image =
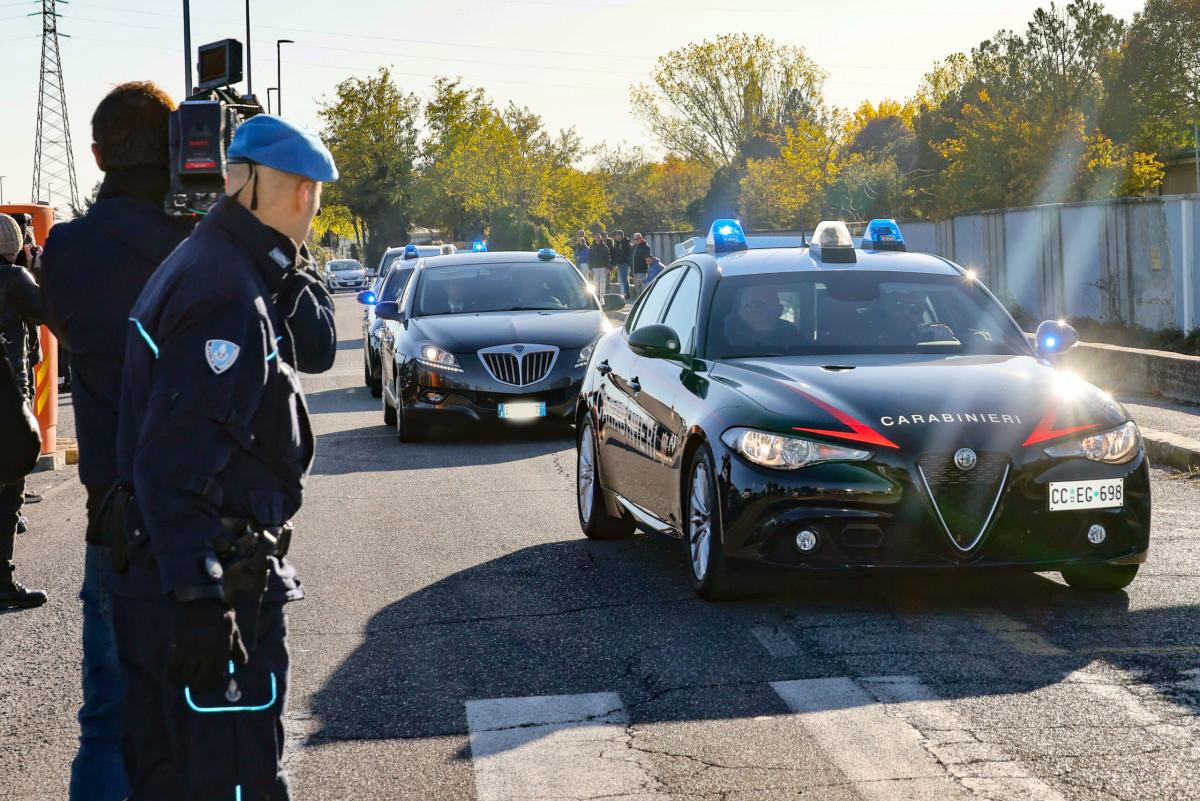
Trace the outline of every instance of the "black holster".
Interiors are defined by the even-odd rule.
[[[243,519],[222,518],[224,532],[213,544],[222,568],[224,599],[227,605],[234,610],[244,644],[251,652],[256,647],[258,622],[271,566],[270,558],[283,559],[290,545],[292,526],[289,522],[281,526],[261,527]]]
[[[133,488],[129,485],[117,481],[107,492],[95,517],[89,524],[88,541],[101,543],[109,549],[110,561],[115,572],[121,575],[127,574],[131,561],[130,540],[140,538],[142,531],[131,531],[132,522],[129,512],[134,501]],[[152,561],[151,554],[148,558]]]

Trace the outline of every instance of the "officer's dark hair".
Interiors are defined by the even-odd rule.
[[[108,93],[96,108],[92,118],[92,137],[98,148],[104,171],[139,166],[166,167],[169,162],[169,115],[177,106],[165,90],[151,81],[131,81],[118,86]]]

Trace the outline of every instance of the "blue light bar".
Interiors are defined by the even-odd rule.
[[[555,259],[557,255],[555,250],[552,248],[542,248],[537,251],[537,258],[543,261],[551,261]]]
[[[745,233],[739,221],[734,219],[718,219],[713,222],[707,236],[706,249],[714,255],[739,251],[747,250],[748,246]]]
[[[861,246],[863,250],[890,251],[906,251],[907,249],[903,236],[894,219],[873,219],[868,224],[862,240]]]
[[[488,252],[487,243],[484,241],[474,241],[472,244],[472,252]]]

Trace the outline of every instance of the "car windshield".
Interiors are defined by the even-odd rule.
[[[818,273],[767,274],[724,278],[717,287],[709,320],[707,353],[713,359],[776,356],[840,354],[910,354],[917,353],[1026,354],[1031,352],[1022,332],[1005,310],[971,279],[955,276],[844,271]]]
[[[396,301],[406,285],[413,271],[413,267],[398,267],[391,270],[387,275],[377,293],[379,302]]]
[[[596,299],[588,290],[580,274],[565,261],[547,262],[497,263],[476,263],[427,269],[420,275],[414,307],[414,316],[525,310],[593,310],[598,308]]]
[[[353,260],[332,261],[330,266],[333,271],[338,272],[357,271],[362,269],[362,265],[358,262]]]

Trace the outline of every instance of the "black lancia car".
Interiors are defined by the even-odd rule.
[[[622,308],[625,301],[615,294],[598,298],[575,267],[550,249],[535,252],[474,252],[418,259],[399,301],[378,302],[374,316],[385,321],[380,338],[381,384],[384,422],[395,427],[402,442],[426,437],[433,425],[457,426],[467,423],[492,422],[516,424],[546,420],[572,423],[584,371],[598,339],[613,328],[604,312]]]
[[[1042,323],[1034,345],[973,273],[939,257],[905,252],[898,226],[873,220],[860,250],[842,223],[821,223],[810,246],[751,249],[735,220],[716,223],[707,240],[692,240],[636,303],[624,325],[597,343],[576,410],[578,435],[578,511],[588,537],[625,537],[636,527],[680,537],[686,546],[692,581],[701,596],[728,595],[733,573],[746,562],[808,570],[911,569],[1059,571],[1070,586],[1116,590],[1131,583],[1148,550],[1151,500],[1147,462],[1138,430],[1122,406],[1100,390],[1051,366],[1050,358],[1076,343],[1075,331],[1061,322]]]

